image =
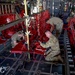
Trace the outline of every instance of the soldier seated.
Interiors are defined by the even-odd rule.
[[[44,55],[46,56],[45,59],[47,61],[59,61],[59,59],[62,63],[63,61],[63,60],[60,55],[60,51],[58,39],[49,31],[46,31],[45,34],[47,38],[48,36],[49,40],[45,43],[40,42],[40,44],[43,48],[47,48],[49,50],[47,51],[46,51]]]
[[[20,31],[16,33],[11,37],[11,41],[12,47],[13,49],[18,43],[19,42],[24,39],[23,33],[24,32]]]

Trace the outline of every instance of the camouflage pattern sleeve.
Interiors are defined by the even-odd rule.
[[[54,45],[53,41],[52,43],[50,39],[49,41],[44,44],[45,43],[40,43],[41,46],[45,48],[47,48],[53,46]]]
[[[51,46],[50,45],[48,41],[47,43],[43,44],[45,43],[40,43],[40,44],[43,48],[47,48]]]
[[[40,42],[40,45],[45,48],[51,47],[55,47],[55,45],[56,45],[58,41],[57,40],[53,35],[51,38],[50,36],[50,38],[45,44]]]

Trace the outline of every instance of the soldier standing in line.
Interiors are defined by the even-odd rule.
[[[49,39],[45,44],[40,42],[40,45],[45,48],[47,48],[45,54],[43,55],[47,56],[45,58],[46,61],[59,61],[59,59],[62,63],[63,61],[63,60],[60,55],[60,52],[59,43],[57,39],[50,31],[46,31],[45,33],[46,37],[50,38]]]

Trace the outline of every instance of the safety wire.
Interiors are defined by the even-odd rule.
[[[24,0],[25,10],[25,16],[28,18],[25,19],[26,31],[27,44],[28,52],[29,50],[29,36],[30,32],[28,31],[29,23],[28,25],[29,21],[27,10],[27,4],[26,0]],[[30,53],[28,53],[28,58],[30,61]]]
[[[38,36],[40,36],[40,28],[39,30],[40,22],[40,14],[38,14],[38,27],[37,25],[38,31]],[[37,0],[38,10],[39,13],[39,6],[40,0]]]

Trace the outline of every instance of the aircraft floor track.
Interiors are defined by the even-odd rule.
[[[0,73],[0,75],[75,75],[74,67],[74,63],[73,62],[71,50],[68,36],[67,35],[67,31],[65,31],[67,30],[63,31],[59,38],[60,47],[61,51],[61,55],[64,61],[62,64],[59,60],[59,62],[49,62],[45,61],[43,56],[41,55],[35,55],[36,60],[33,60],[32,57],[30,61],[24,61],[25,57],[25,53],[21,54],[12,54],[8,51],[6,50],[0,53],[0,67],[4,67],[5,66],[7,68],[4,73]]]

